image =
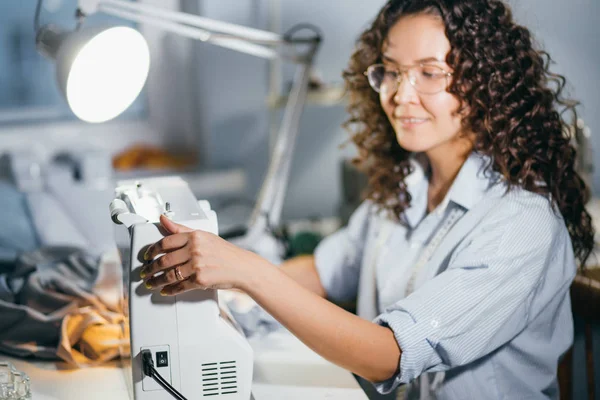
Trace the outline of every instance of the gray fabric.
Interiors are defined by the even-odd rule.
[[[90,292],[97,275],[99,259],[80,249],[69,247],[55,247],[42,249],[22,254],[17,260],[12,269],[3,271],[0,282],[0,351],[19,356],[33,355],[44,358],[56,358],[56,348],[60,338],[61,321],[64,317],[78,308],[87,304],[84,293]],[[30,342],[36,343],[35,346],[22,347],[18,345]]]

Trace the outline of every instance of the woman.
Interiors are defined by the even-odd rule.
[[[590,217],[584,207],[589,192],[573,168],[574,152],[563,132],[564,125],[556,107],[567,106],[560,95],[564,79],[547,71],[549,57],[533,48],[528,30],[515,24],[508,7],[498,0],[390,0],[359,40],[345,77],[351,96],[349,126],[370,179],[368,199],[353,215],[348,226],[322,241],[314,256],[290,260],[280,268],[209,233],[192,231],[163,217],[161,223],[172,234],[149,248],[146,259],[167,253],[142,271],[148,286],[167,296],[198,288],[237,288],[245,292],[312,349],[329,360],[374,383],[380,393],[388,393],[400,386],[408,398],[475,399],[516,398],[558,398],[556,372],[559,359],[572,343],[573,332],[568,289],[576,271],[575,258],[584,263],[594,244]],[[340,302],[358,297],[358,317],[328,301]]]

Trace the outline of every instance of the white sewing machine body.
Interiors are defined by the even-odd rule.
[[[250,400],[253,368],[253,352],[247,341],[231,324],[221,317],[216,290],[194,290],[175,296],[162,296],[156,291],[148,290],[138,275],[143,264],[143,255],[147,247],[164,237],[158,216],[165,213],[173,220],[194,229],[204,230],[217,234],[218,230],[216,215],[207,201],[197,201],[186,182],[177,177],[169,177],[118,182],[111,208],[111,215],[114,222],[118,224],[117,241],[124,270],[124,313],[129,316],[131,366],[126,380],[130,381],[130,396],[136,400],[165,400],[174,398],[150,377],[144,375],[142,369],[141,350],[151,350],[155,367],[162,377],[189,400],[209,398],[213,399]]]

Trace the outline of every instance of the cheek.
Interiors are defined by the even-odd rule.
[[[449,126],[454,126],[459,127],[461,123],[461,118],[458,114],[459,102],[455,97],[448,93],[442,93],[437,96],[433,96],[423,100],[423,105],[431,115],[435,118],[436,122]]]
[[[381,92],[380,93],[379,98],[381,107],[388,118],[390,118],[393,114],[395,106],[392,101],[391,96],[385,93]]]

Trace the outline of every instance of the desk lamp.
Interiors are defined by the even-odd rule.
[[[315,28],[309,25],[299,25],[285,35],[210,19],[186,13],[167,10],[141,3],[122,0],[79,0],[77,12],[79,23],[76,31],[68,32],[52,25],[39,26],[39,13],[42,0],[38,0],[35,22],[36,28],[36,45],[39,52],[56,61],[58,84],[70,107],[78,118],[91,122],[103,122],[115,117],[131,105],[141,90],[147,77],[150,61],[148,46],[140,32],[128,27],[82,27],[85,16],[100,12],[134,22],[150,25],[176,34],[267,59],[282,59],[298,66],[284,112],[284,116],[272,152],[269,166],[246,230],[233,240],[237,244],[251,250],[264,249],[264,242],[271,240],[270,229],[279,225],[300,118],[306,99],[311,66],[321,40]],[[311,29],[315,34],[308,37],[293,37],[300,29]],[[279,250],[272,248],[265,251],[274,254]]]

